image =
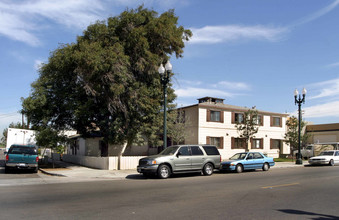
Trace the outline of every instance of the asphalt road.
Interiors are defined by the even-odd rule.
[[[308,167],[277,169],[273,169],[267,172],[260,171],[246,172],[240,174],[232,173],[220,174],[216,173],[209,177],[197,175],[184,175],[164,180],[154,179],[146,179],[138,175],[131,175],[126,180],[104,181],[58,184],[50,184],[19,186],[0,186],[0,213],[1,219],[149,219],[277,219],[339,219],[338,203],[339,199],[339,166],[332,167],[325,166],[321,167]]]

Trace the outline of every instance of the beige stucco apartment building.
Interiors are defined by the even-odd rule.
[[[237,121],[241,121],[245,112],[249,110],[249,108],[223,104],[224,100],[219,98],[205,97],[200,99],[198,104],[181,108],[180,109],[185,115],[187,129],[185,144],[212,144],[218,147],[223,159],[227,159],[236,153],[245,151],[246,147],[244,140],[239,138],[239,134],[235,126]],[[259,115],[259,130],[251,142],[252,144],[251,150],[262,152],[273,157],[279,157],[279,154],[289,154],[290,152],[289,146],[283,142],[286,129],[286,119],[288,114],[269,112],[256,109]]]

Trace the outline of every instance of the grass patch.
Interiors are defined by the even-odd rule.
[[[295,162],[295,159],[289,158],[274,158],[274,161],[277,162]]]

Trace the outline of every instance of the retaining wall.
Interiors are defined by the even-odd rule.
[[[64,154],[62,158],[63,158],[63,161],[72,163],[92,168],[107,170],[119,170],[136,169],[137,166],[140,158],[142,158],[145,156],[126,156],[120,157],[120,164],[119,162],[119,158],[118,156],[108,157],[101,157],[81,156]]]

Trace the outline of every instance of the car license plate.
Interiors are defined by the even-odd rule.
[[[21,163],[17,165],[20,167],[25,167],[27,165],[25,163]]]

